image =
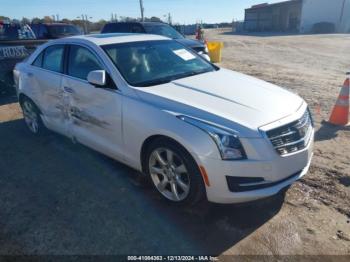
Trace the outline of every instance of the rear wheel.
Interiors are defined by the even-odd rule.
[[[196,163],[191,155],[181,146],[177,143],[169,139],[161,138],[154,141],[148,148],[146,156],[146,170],[156,190],[166,199],[174,203],[193,205],[201,200],[205,199],[205,187]]]
[[[36,135],[37,135],[41,134],[44,130],[45,128],[43,124],[42,123],[40,116],[39,111],[36,106],[30,99],[26,98],[24,98],[21,103],[21,107],[22,109],[25,122],[30,132]]]

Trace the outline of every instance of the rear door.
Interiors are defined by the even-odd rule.
[[[120,158],[122,154],[121,114],[122,102],[122,96],[120,92],[115,89],[113,85],[102,88],[98,88],[90,84],[87,80],[87,75],[94,70],[106,70],[105,66],[92,49],[79,45],[73,44],[69,46],[66,74],[63,78],[62,85],[62,89],[65,97],[64,101],[69,103],[63,107],[69,107],[69,111],[70,119],[67,123],[67,127],[71,135],[81,143],[110,156]]]
[[[65,45],[51,45],[44,50],[34,61],[31,66],[28,67],[25,77],[28,87],[30,87],[31,97],[39,107],[43,115],[43,119],[45,123],[49,128],[61,133],[65,134],[64,123],[67,114],[61,104],[62,95],[61,88],[64,56],[65,52]]]

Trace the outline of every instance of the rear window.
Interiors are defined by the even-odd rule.
[[[106,24],[102,30],[101,33],[143,33],[145,32],[143,28],[140,24],[136,23],[109,23],[111,24]]]
[[[147,33],[152,34],[160,35],[174,39],[180,39],[184,38],[181,34],[172,27],[166,24],[145,24],[144,26]]]
[[[121,23],[119,24],[106,24],[103,29],[102,32],[103,33],[126,33],[130,32],[128,24]]]

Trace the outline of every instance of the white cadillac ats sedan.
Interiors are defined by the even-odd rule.
[[[204,199],[217,203],[234,203],[250,201],[270,196],[277,193],[307,173],[312,156],[314,130],[312,120],[306,103],[298,96],[272,84],[235,72],[217,67],[177,42],[161,36],[137,34],[107,34],[74,37],[51,41],[40,47],[25,61],[16,66],[14,73],[18,96],[27,126],[32,133],[39,134],[46,128],[55,131],[126,164],[148,176],[154,187],[164,198],[172,202],[192,204]]]

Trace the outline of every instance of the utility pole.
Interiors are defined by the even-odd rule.
[[[83,18],[86,30],[86,34],[88,34],[88,30],[87,19],[87,15],[83,15]]]
[[[142,23],[144,20],[144,13],[143,0],[139,0],[140,4],[141,18]]]
[[[345,4],[346,0],[344,0],[343,3],[342,8],[341,6],[341,11],[339,23],[341,24],[342,21],[343,23],[344,12]]]
[[[81,18],[83,23],[84,33],[84,34],[88,34],[88,23],[87,25],[88,21],[88,18],[86,14],[85,15],[83,14],[82,13]]]
[[[112,13],[111,18],[111,22],[118,22],[117,14],[116,13]]]
[[[86,29],[88,35],[90,30],[89,28],[89,24],[88,15],[85,14],[85,17]]]
[[[171,13],[168,13],[168,24],[172,25],[172,18]]]
[[[81,17],[83,24],[84,34],[87,34],[87,30],[86,25],[84,14],[82,14]]]
[[[81,20],[84,32],[84,34],[88,34],[89,32],[89,23],[90,23],[88,19],[92,19],[94,17],[90,17],[86,14],[81,14],[83,15],[76,17]]]

